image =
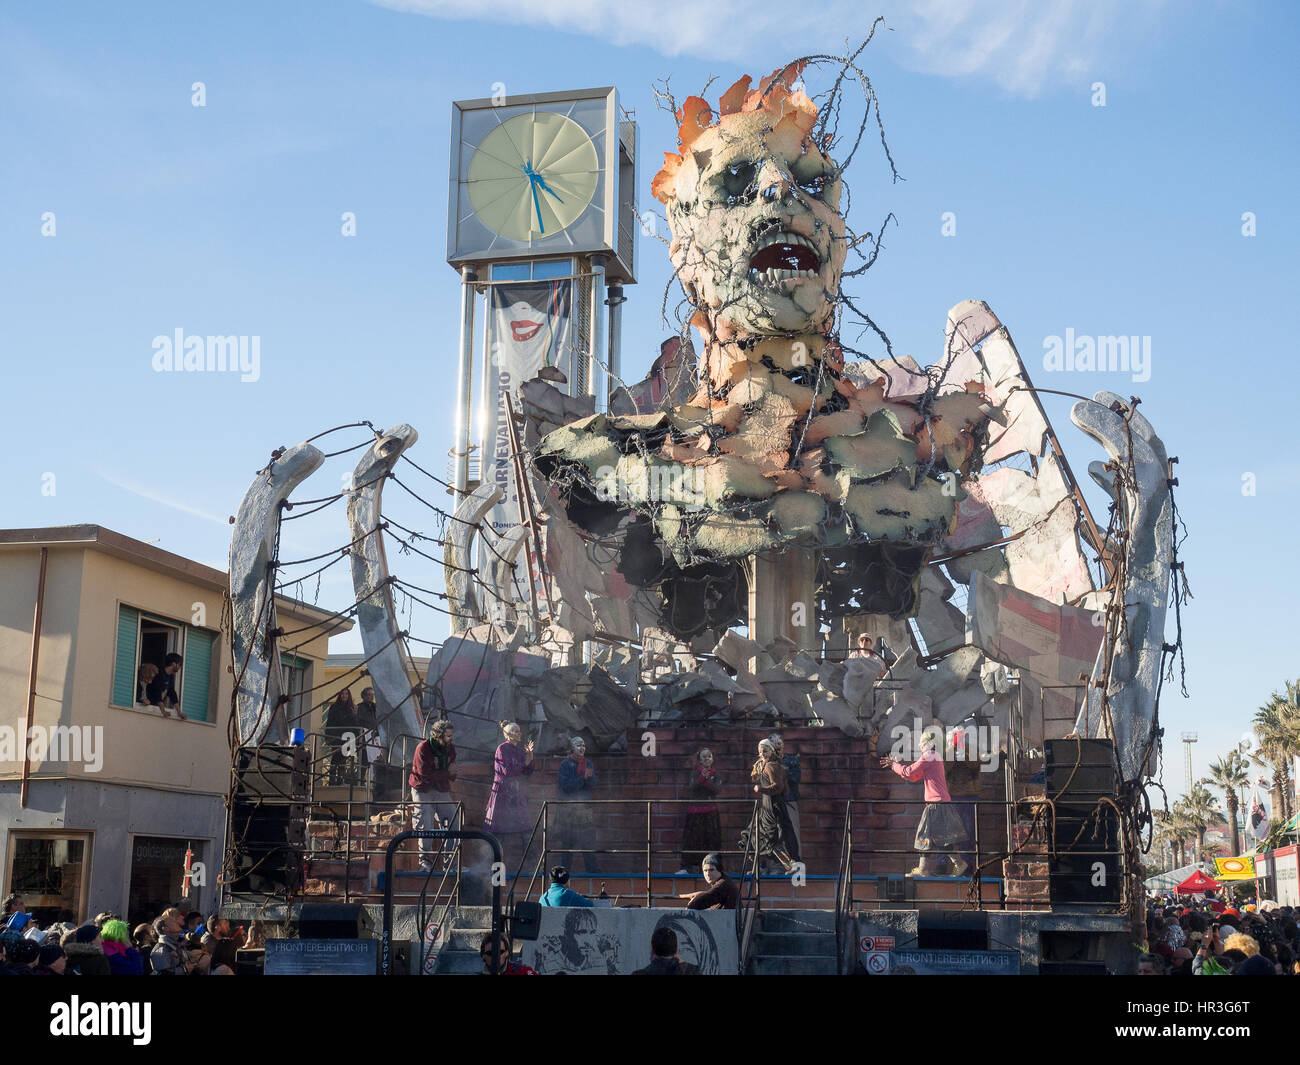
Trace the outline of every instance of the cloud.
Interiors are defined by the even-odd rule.
[[[890,20],[905,44],[901,62],[921,72],[958,77],[985,77],[1014,95],[1034,96],[1045,88],[1089,81],[1113,68],[1118,53],[1130,51],[1148,41],[1164,7],[1163,0],[1055,0],[1050,4],[1035,0],[914,0],[910,7]]]
[[[176,500],[169,499],[153,490],[96,470],[97,476],[116,487],[139,497],[202,519],[224,525],[228,525],[228,518],[214,515]]]
[[[902,66],[933,75],[992,80],[1009,93],[1030,97],[1045,89],[1098,77],[1118,52],[1146,41],[1164,0],[941,0],[915,0],[880,10],[893,32],[876,38]],[[668,56],[685,55],[748,63],[779,50],[783,55],[842,51],[845,40],[860,41],[868,31],[878,9],[863,6],[859,0],[827,0],[793,9],[787,5],[762,5],[725,0],[704,5],[700,0],[660,0],[653,4],[611,3],[607,0],[515,0],[508,4],[492,4],[477,0],[369,0],[380,7],[438,18],[484,21],[550,29],[598,38],[616,45],[642,45]]]

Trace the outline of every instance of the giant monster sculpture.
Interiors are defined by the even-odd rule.
[[[796,84],[804,64],[791,64],[751,88],[746,76],[721,95],[718,117],[701,97],[688,98],[680,110],[679,152],[669,154],[651,189],[667,208],[673,266],[694,311],[690,321],[703,338],[699,389],[687,404],[664,412],[623,416],[596,414],[548,434],[537,449],[535,467],[561,493],[571,519],[592,534],[620,526],[625,546],[618,568],[631,583],[661,590],[664,626],[683,639],[737,622],[740,598],[717,589],[742,580],[739,559],[788,547],[828,551],[820,580],[859,588],[866,612],[903,616],[912,612],[926,551],[951,531],[963,481],[977,464],[990,413],[978,383],[955,382],[939,371],[920,379],[920,392],[888,394],[884,373],[861,385],[846,377],[835,325],[847,245],[840,171],[814,136],[818,109]]]
[[[1175,533],[1166,451],[1135,405],[1103,391],[1074,405],[1073,420],[1109,452],[1090,472],[1115,501],[1106,530],[1094,523],[1008,332],[986,304],[968,300],[950,309],[940,359],[926,369],[902,355],[852,360],[840,336],[846,256],[859,244],[846,223],[843,176],[824,115],[798,84],[802,60],[757,83],[742,77],[712,106],[695,96],[676,109],[679,143],[652,182],[671,229],[670,255],[701,344],[694,392],[685,403],[635,414],[593,413],[590,398],[569,397],[541,378],[524,384],[519,395],[532,469],[519,465],[542,513],[536,525],[488,540],[482,521],[496,490],[485,487],[462,500],[442,541],[452,636],[433,654],[424,691],[413,685],[382,543],[381,489],[416,432],[399,424],[364,450],[347,493],[356,618],[383,712],[385,740],[421,732],[422,712],[447,709],[470,750],[476,726],[531,715],[565,736],[581,731],[601,751],[649,711],[662,720],[816,716],[852,735],[923,721],[1006,723],[1012,710],[1007,669],[1018,669],[1022,702],[1073,720],[1079,734],[1113,736],[1125,782],[1140,781],[1151,769]],[[259,474],[240,509],[230,551],[236,717],[244,744],[284,735],[274,606],[279,524],[289,494],[323,459],[310,443],[286,450]],[[806,569],[823,629],[866,624],[899,652],[885,699],[860,662],[739,636],[758,558]],[[546,587],[544,611],[515,566],[527,546]],[[605,641],[585,659],[577,649],[594,636]]]

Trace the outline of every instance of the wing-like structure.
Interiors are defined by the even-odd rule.
[[[325,456],[313,445],[305,443],[286,450],[258,473],[239,506],[231,541],[229,571],[232,612],[232,657],[236,680],[235,711],[240,745],[254,745],[264,741],[283,742],[287,737],[285,716],[280,709],[282,686],[278,637],[267,635],[276,628],[274,557],[282,504],[296,487],[322,465]]]
[[[354,471],[346,512],[352,539],[351,564],[354,589],[358,603],[356,615],[367,667],[375,689],[380,716],[379,726],[381,742],[387,747],[400,735],[423,736],[423,722],[415,670],[407,654],[397,624],[380,522],[383,484],[401,455],[419,439],[413,427],[404,423],[387,430],[362,456]]]

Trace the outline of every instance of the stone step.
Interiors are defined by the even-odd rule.
[[[482,929],[485,933],[490,926],[492,910],[490,906],[478,906],[462,905],[455,908],[456,922],[458,927]]]
[[[819,931],[815,932],[756,932],[752,937],[750,951],[752,956],[790,956],[809,957],[822,956],[835,957],[835,935]]]
[[[471,951],[477,955],[483,936],[488,933],[488,928],[468,928],[456,927],[450,934],[449,941],[444,949],[464,951]]]
[[[770,955],[750,956],[746,969],[746,975],[837,975],[837,968],[834,956],[818,957]]]
[[[790,909],[783,911],[770,912],[765,909],[760,914],[762,932],[774,934],[787,933],[833,933],[835,929],[835,914],[834,910],[804,909]]]
[[[476,948],[470,951],[445,948],[439,953],[436,971],[436,975],[474,975],[481,974],[483,969],[483,962]]]

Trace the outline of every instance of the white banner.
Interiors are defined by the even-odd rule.
[[[502,533],[522,520],[508,433],[505,396],[509,395],[518,408],[518,390],[524,382],[533,378],[543,366],[558,366],[568,375],[572,342],[572,283],[571,279],[498,284],[491,288],[491,309],[487,321],[490,362],[487,378],[487,394],[481,468],[481,482],[495,484],[502,489],[502,499],[488,516],[493,528]]]

